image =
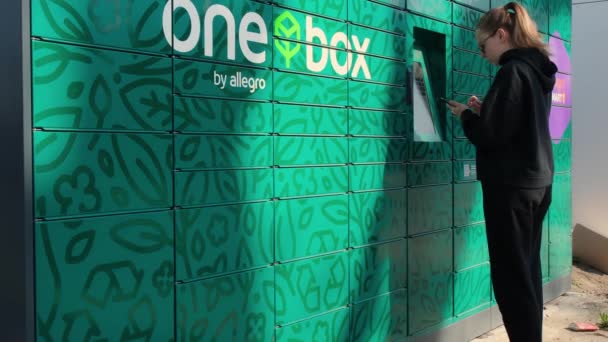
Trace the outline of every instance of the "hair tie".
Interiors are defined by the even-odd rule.
[[[506,8],[506,12],[512,14],[516,14],[515,10],[514,10],[511,8],[507,9]]]

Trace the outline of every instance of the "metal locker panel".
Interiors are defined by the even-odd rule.
[[[406,190],[392,190],[388,191],[379,191],[355,193],[349,195],[349,228],[350,232],[349,239],[349,246],[359,246],[386,241],[398,238],[402,238],[406,236],[407,211],[406,202]]]
[[[564,139],[560,141],[553,141],[553,146],[554,162],[555,172],[559,173],[571,171],[572,155],[572,141],[568,139]]]
[[[276,71],[273,73],[274,93],[274,100],[283,103],[294,103],[310,105],[346,106],[348,101],[347,91],[348,87],[347,81],[344,79],[306,75]]]
[[[279,136],[274,138],[274,164],[282,167],[287,166],[336,165],[345,165],[348,161],[348,142],[345,138],[323,137],[291,137]]]
[[[349,167],[349,190],[356,192],[374,190],[385,190],[403,188],[406,186],[406,165],[399,163],[393,163],[389,164],[377,164],[355,165]]]
[[[195,169],[199,170],[203,169],[208,170],[215,169],[238,168],[269,167],[273,165],[273,138],[269,136],[218,135],[175,135],[175,168],[182,170]]]
[[[273,105],[268,102],[240,101],[232,99],[231,100],[207,98],[197,98],[176,96],[174,102],[174,128],[176,132],[227,134],[270,134],[273,130],[273,123],[272,119],[273,109]]]
[[[343,250],[348,247],[349,231],[349,208],[347,195],[338,195],[309,198],[302,198],[277,201],[275,219],[276,225],[275,246],[275,260],[283,262],[293,259],[313,256]]]
[[[453,315],[453,297],[452,230],[443,231],[408,239],[408,296],[409,310],[408,315],[409,321],[408,334],[412,335],[422,330],[450,319]]]
[[[485,12],[489,10],[490,8],[490,0],[455,0],[454,2],[466,5]]]
[[[342,285],[348,282],[348,273],[349,253],[344,252],[286,263],[275,266],[276,302],[276,324],[283,325],[343,307],[348,303],[348,289]]]
[[[355,24],[389,32],[400,35],[405,35],[405,28],[406,12],[401,9],[385,5],[380,3],[367,0],[348,0],[348,4],[349,8],[348,13],[348,17],[349,21]],[[392,5],[397,5],[396,1],[392,0]]]
[[[256,170],[223,170],[201,171],[191,171],[177,172],[175,175],[175,204],[178,206],[194,206],[228,204],[266,200],[273,198],[273,169],[258,169]]]
[[[64,220],[48,222],[39,222],[35,225],[36,299],[37,335],[40,339],[53,339],[86,340],[93,331],[97,336],[112,340],[124,338],[135,338],[143,332],[153,340],[169,340],[173,338],[174,326],[173,312],[174,300],[173,213],[165,211],[151,213]]]
[[[270,265],[274,259],[274,202],[267,201],[258,203],[177,210],[175,216],[176,280],[181,281],[203,278]]]
[[[539,32],[548,33],[549,27],[549,8],[551,1],[549,0],[522,0],[523,4],[528,11],[532,19],[536,22],[537,28]]]
[[[454,312],[455,316],[461,316],[466,314],[467,312],[481,307],[488,307],[491,301],[491,296],[490,292],[491,288],[490,265],[486,264],[455,273],[454,278]]]
[[[452,227],[452,184],[445,185],[429,186],[408,189],[408,234],[409,236]]]
[[[338,135],[343,136],[347,134],[348,130],[348,112],[346,108],[336,108],[317,106],[310,106],[279,104],[274,104],[274,131],[281,135]]]
[[[483,13],[482,11],[461,5],[457,3],[453,5],[453,24],[469,29],[474,30],[477,28],[477,24]]]
[[[443,0],[407,0],[407,9],[410,11],[417,12],[423,15],[431,17],[440,20],[448,22],[452,21],[452,2]]]
[[[347,15],[348,5],[347,1],[343,0],[330,3],[318,2],[314,2],[303,0],[273,0],[274,3],[283,7],[292,8],[307,13],[321,15],[340,20],[347,20]]]
[[[466,183],[462,183],[454,184],[454,226],[458,227],[483,222],[485,219],[483,209],[483,196],[480,182],[470,182]]]
[[[454,269],[456,272],[488,262],[489,262],[489,256],[485,224],[482,223],[469,226],[454,228]]]
[[[572,223],[572,200],[571,177],[570,173],[559,173],[554,176],[554,181],[552,189],[552,202],[548,212],[550,236],[550,243],[556,243],[571,240],[573,226]]]
[[[322,195],[345,193],[348,191],[348,166],[339,166],[337,167],[319,167],[297,168],[278,168],[275,172],[275,196],[280,198]]]
[[[172,187],[171,164],[172,137],[168,135],[124,133],[88,133],[37,131],[33,133],[35,201],[35,216],[40,217],[60,217],[76,215],[84,215],[152,209],[169,208],[172,204]]]
[[[486,76],[490,76],[490,68],[491,64],[484,59],[480,54],[474,53],[469,52],[464,50],[454,49],[453,52],[453,69],[457,71],[461,71]]]
[[[549,34],[556,37],[569,41],[571,40],[572,14],[572,0],[553,0],[549,2]]]
[[[407,259],[407,239],[401,239],[396,241],[383,244],[368,246],[354,249],[350,251],[350,301],[354,303],[359,303],[365,300],[392,292],[407,287],[407,267],[403,267]]]
[[[459,48],[478,53],[479,52],[477,42],[475,36],[475,31],[473,30],[462,28],[455,26],[452,27],[453,33],[453,46]]]
[[[352,308],[352,324],[351,329],[352,341],[390,341],[405,339],[407,335],[407,291],[403,289],[355,304]]]
[[[405,113],[389,112],[350,109],[348,122],[349,130],[349,134],[356,136],[396,137],[404,137],[406,134],[406,129],[407,117]]]
[[[388,111],[403,112],[407,110],[406,95],[406,89],[405,87],[363,82],[348,80],[348,102],[351,107],[359,109],[366,109],[382,111]]]
[[[139,54],[89,48],[39,41],[32,41],[32,59],[33,127],[52,129],[121,130],[146,131],[172,131],[172,59]]]
[[[31,5],[31,17],[32,35],[56,40],[67,41],[82,44],[138,50],[146,52],[167,54],[171,52],[171,47],[164,37],[162,24],[164,7],[168,4],[165,0],[155,0],[133,3],[115,2],[106,6],[94,6],[86,2],[75,0],[68,0],[58,4],[44,0],[32,0]]]
[[[302,321],[296,323],[278,327],[275,332],[277,342],[292,342],[296,341],[301,342],[312,341],[316,339],[325,339],[333,341],[350,341],[350,324],[351,308],[345,308]]]
[[[274,333],[275,292],[273,268],[268,267],[262,269],[176,285],[176,339],[214,340],[223,341],[235,339],[240,341],[251,340],[272,340]],[[242,327],[255,327],[248,330]]]
[[[389,163],[402,162],[407,159],[407,140],[400,138],[351,138],[349,141],[350,152],[349,161],[356,164],[365,163]]]
[[[471,95],[475,95],[479,97],[484,97],[490,87],[492,81],[489,77],[479,76],[465,73],[457,72],[453,72],[453,88],[455,92],[457,92]]]
[[[452,182],[452,162],[429,162],[425,163],[411,163],[407,164],[408,175],[408,179],[407,183],[410,187],[414,186],[435,185],[446,184]]]

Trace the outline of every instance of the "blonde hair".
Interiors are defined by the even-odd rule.
[[[495,32],[501,28],[505,29],[510,35],[513,46],[517,48],[536,48],[542,52],[545,56],[550,56],[550,52],[548,46],[544,43],[540,34],[537,30],[537,25],[529,15],[526,9],[521,5],[515,2],[511,2],[502,7],[493,8],[482,16],[479,21],[476,29],[481,32],[490,33]]]

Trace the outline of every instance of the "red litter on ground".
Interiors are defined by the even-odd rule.
[[[596,331],[599,329],[596,325],[589,323],[582,323],[572,322],[567,328],[573,331],[582,332]]]

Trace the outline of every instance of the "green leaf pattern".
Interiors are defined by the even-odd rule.
[[[130,336],[144,339],[169,341],[173,336],[173,313],[166,308],[173,306],[173,241],[171,225],[173,218],[172,212],[160,212],[149,214],[137,214],[99,218],[73,219],[36,224],[36,278],[37,310],[36,314],[39,337],[49,341],[123,340]]]
[[[38,339],[48,341],[273,341],[348,341],[397,340],[459,320],[485,309],[491,304],[488,257],[480,185],[474,180],[475,148],[466,140],[459,123],[446,112],[443,143],[412,142],[413,123],[407,71],[413,25],[446,34],[446,94],[462,102],[471,94],[483,95],[491,84],[493,72],[479,54],[473,29],[481,13],[489,8],[489,1],[287,0],[265,1],[189,0],[203,20],[209,7],[230,9],[235,23],[234,42],[221,15],[201,27],[202,36],[191,52],[177,52],[165,38],[162,13],[169,11],[175,39],[186,39],[193,27],[184,8],[171,10],[169,0],[32,0],[32,108],[35,235],[36,325]],[[571,141],[566,139],[554,145],[557,172],[554,196],[543,239],[543,274],[547,282],[570,271],[571,225]],[[568,1],[526,0],[541,31],[566,40],[571,39]],[[267,26],[266,44],[241,38],[242,29],[254,34],[263,32],[255,22],[240,28],[249,11],[262,17]],[[332,63],[352,69],[364,62],[371,72],[337,74]],[[307,58],[317,61],[328,55],[324,70],[311,72]],[[326,35],[326,43],[316,36],[311,44],[306,21]],[[260,64],[248,60],[243,48],[267,56]],[[213,56],[206,56],[205,40],[213,40]],[[244,78],[257,81],[255,88],[239,82]],[[365,52],[357,51],[358,45],[369,39]],[[228,54],[234,44],[235,59]]]

